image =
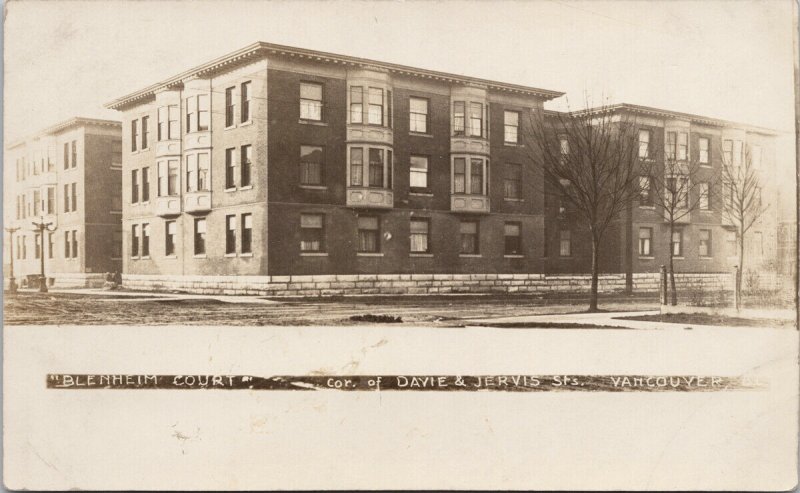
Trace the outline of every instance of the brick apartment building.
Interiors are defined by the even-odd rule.
[[[579,224],[568,224],[534,184],[542,183],[542,172],[528,165],[523,140],[530,113],[543,111],[543,103],[564,93],[259,42],[106,104],[123,113],[123,282],[136,287],[175,287],[203,291],[270,291],[276,284],[282,293],[333,294],[368,287],[358,292],[450,292],[457,286],[432,286],[437,279],[456,280],[470,290],[531,290],[523,286],[543,286],[545,274],[588,272],[589,245]],[[727,122],[625,105],[620,111],[639,111],[651,131],[653,146],[676,127],[691,143],[691,152],[700,152],[697,142],[702,132],[711,148],[728,140],[740,143],[764,133],[733,129]],[[619,225],[600,264],[606,273],[655,272],[664,254],[655,249],[649,255],[635,255],[633,233],[643,226],[663,235],[662,222],[649,210],[637,209],[629,226]],[[698,214],[684,230],[686,271],[719,272],[725,269],[725,237],[716,213]],[[705,240],[707,255],[699,255],[698,246],[704,228],[694,223],[711,225],[713,240]],[[518,284],[519,289],[494,280],[507,279]]]
[[[10,252],[13,245],[14,274],[20,284],[40,274],[41,255],[45,257],[46,274],[51,283],[60,286],[77,286],[102,285],[104,272],[121,272],[121,217],[122,213],[121,186],[122,157],[121,152],[121,126],[120,122],[77,117],[53,126],[31,137],[11,144],[6,151],[5,168],[4,224],[6,228],[17,227],[12,246],[6,243],[4,263],[6,274],[11,263]],[[33,222],[41,219],[52,224],[53,231],[44,233],[44,239],[34,230]],[[6,242],[12,241],[6,232]]]

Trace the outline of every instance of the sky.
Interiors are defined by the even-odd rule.
[[[570,1],[566,0],[498,1],[379,2],[267,1],[44,1],[18,0],[7,3],[4,31],[5,79],[4,116],[6,144],[74,116],[119,119],[119,113],[102,107],[107,102],[259,40],[566,92],[570,107],[578,108],[587,100],[640,104],[743,122],[790,132],[794,130],[791,1]],[[564,98],[548,106],[557,110],[567,107]]]

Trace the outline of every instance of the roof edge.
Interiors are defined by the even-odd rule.
[[[84,117],[74,117],[69,119],[48,127],[25,138],[19,139],[8,144],[5,149],[10,149],[18,147],[25,144],[28,140],[42,136],[56,134],[73,127],[86,126],[91,125],[100,126],[119,127],[121,130],[122,122],[115,120],[100,119]]]
[[[397,64],[350,56],[264,42],[257,42],[180,73],[177,75],[106,103],[105,107],[111,109],[119,109],[153,95],[159,90],[176,86],[188,78],[215,72],[227,66],[258,56],[262,57],[270,54],[311,59],[317,61],[346,65],[366,67],[378,67],[394,73],[432,79],[444,80],[454,82],[486,85],[488,88],[533,95],[548,100],[563,96],[564,92],[544,89],[430,70]]]

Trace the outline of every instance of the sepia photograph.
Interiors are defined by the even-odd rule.
[[[3,485],[11,490],[345,490],[791,490],[798,484],[798,111],[798,2],[790,0],[695,1],[551,0],[512,1],[132,0],[13,0],[4,5],[3,197]]]

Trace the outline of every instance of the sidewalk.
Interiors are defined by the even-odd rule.
[[[107,301],[113,301],[121,297],[128,297],[148,302],[155,301],[188,300],[213,300],[225,303],[242,304],[263,304],[268,305],[281,304],[281,301],[271,300],[267,300],[260,296],[230,295],[196,294],[159,292],[141,292],[118,290],[107,290],[99,288],[50,288],[47,292],[57,294],[68,294],[87,295],[104,297],[108,298]],[[38,293],[37,289],[20,289],[19,293]]]
[[[532,328],[538,323],[558,323],[592,325],[618,327],[622,329],[657,330],[685,330],[689,328],[725,330],[729,327],[714,325],[674,323],[624,319],[618,317],[632,317],[650,315],[659,315],[661,311],[655,310],[650,311],[610,312],[590,313],[582,312],[578,313],[543,315],[521,316],[465,320],[464,322],[467,326],[471,324],[485,326],[492,326],[492,324],[521,323],[530,323]],[[736,329],[750,330],[749,329],[763,330],[769,328],[756,326],[737,326]]]

